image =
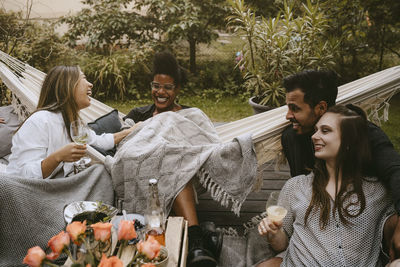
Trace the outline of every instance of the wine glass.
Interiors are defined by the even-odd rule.
[[[72,140],[77,144],[79,145],[83,145],[87,144],[89,136],[89,131],[90,131],[87,125],[80,120],[76,120],[76,121],[71,122],[70,128],[70,132]],[[75,168],[79,171],[80,171],[86,168],[91,161],[92,160],[88,157],[85,156],[78,160],[78,161],[74,162],[74,168]]]
[[[268,199],[266,203],[266,209],[271,206],[277,205],[278,204],[278,200],[280,192],[281,191],[272,191],[269,195]]]
[[[267,202],[266,205],[266,210],[268,217],[271,221],[277,222],[281,222],[286,215],[287,211],[283,206],[279,206],[278,203],[279,196],[280,192],[278,191],[274,191],[272,192],[271,192]]]

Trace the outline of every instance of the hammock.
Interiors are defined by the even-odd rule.
[[[282,158],[280,138],[280,133],[289,123],[285,118],[287,110],[287,105],[259,114],[248,117],[222,125],[215,127],[222,141],[227,142],[242,134],[248,133],[252,133],[256,151],[259,166],[265,163]],[[346,84],[339,87],[337,103],[342,104],[352,103],[360,106],[367,111],[371,120],[379,124],[381,120],[387,121],[388,117],[389,101],[392,96],[400,90],[400,66],[395,66]],[[40,92],[41,84],[46,74],[38,70],[25,63],[18,60],[1,51],[0,52],[0,78],[11,91],[12,95],[12,104],[21,121],[36,109]],[[90,107],[81,110],[81,116],[85,122],[90,122],[103,115],[110,112],[114,109],[99,101],[92,99]],[[91,147],[88,147],[88,153],[97,160],[104,162],[105,157]],[[123,113],[119,113],[121,120],[124,115]]]

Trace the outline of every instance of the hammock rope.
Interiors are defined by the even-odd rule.
[[[282,161],[282,157],[280,139],[280,133],[290,124],[285,118],[287,111],[287,105],[266,112],[221,125],[216,127],[216,130],[223,142],[228,142],[240,135],[248,133],[252,133],[259,165],[275,160],[278,163]],[[389,103],[390,98],[400,90],[400,66],[395,66],[340,86],[337,99],[337,104],[346,104],[350,103],[361,106],[369,114],[369,118],[379,125],[381,120],[385,121],[388,119]],[[3,82],[12,92],[12,104],[21,121],[25,119],[29,114],[35,110],[40,92],[41,84],[45,77],[44,73],[19,60],[12,57],[0,50],[0,78]],[[105,114],[109,113],[113,108],[108,106],[103,103],[92,98],[91,102],[91,106],[81,111],[81,117],[86,122],[90,122]],[[91,156],[100,161],[104,162],[105,157],[89,146],[88,151]],[[123,113],[119,113],[121,120],[124,115]]]

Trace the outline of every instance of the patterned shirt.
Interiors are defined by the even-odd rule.
[[[333,201],[331,198],[331,208],[329,221],[324,230],[320,229],[319,212],[312,211],[308,218],[306,227],[304,223],[305,214],[311,200],[312,190],[313,173],[306,176],[302,175],[288,180],[281,192],[278,203],[289,210],[283,222],[283,228],[290,240],[287,250],[281,254],[283,258],[282,266],[327,266],[331,267],[340,266],[380,266],[379,257],[383,232],[383,227],[386,220],[395,211],[390,198],[384,187],[373,178],[364,178],[363,189],[366,200],[366,206],[363,212],[355,218],[345,218],[351,223],[346,225],[336,216],[332,214]],[[350,198],[351,202],[358,199],[355,195]],[[360,207],[352,205],[356,211]]]

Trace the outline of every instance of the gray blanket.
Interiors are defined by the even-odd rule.
[[[102,201],[108,204],[113,204],[113,194],[111,178],[105,170],[103,165],[95,165],[76,175],[65,178],[41,180],[11,177],[6,176],[4,173],[0,173],[0,266],[22,266],[22,261],[26,253],[29,248],[37,245],[45,249],[50,238],[61,231],[65,226],[63,215],[63,209],[65,205],[75,201],[83,200]]]
[[[238,215],[242,204],[251,190],[256,178],[257,166],[256,156],[254,150],[251,135],[241,136],[227,143],[222,143],[219,138],[212,123],[202,111],[195,108],[181,110],[177,112],[168,112],[162,113],[142,123],[120,145],[114,158],[106,157],[106,164],[111,173],[115,190],[118,198],[124,200],[123,208],[130,212],[143,213],[146,207],[146,200],[148,192],[148,179],[153,178],[158,178],[160,195],[164,196],[167,213],[171,210],[173,201],[177,195],[192,178],[196,178],[211,194],[213,198],[225,206],[232,204],[232,210]]]

